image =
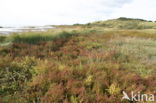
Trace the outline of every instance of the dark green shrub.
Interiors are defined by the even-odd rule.
[[[4,36],[0,36],[0,43],[3,43],[6,39],[8,37]]]

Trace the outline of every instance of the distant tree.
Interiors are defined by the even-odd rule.
[[[83,24],[76,23],[76,24],[73,25],[75,26],[79,26]]]
[[[147,22],[153,22],[151,20]]]
[[[91,24],[92,23],[87,23],[87,26],[90,26]]]
[[[129,18],[123,17],[119,17],[121,18],[118,18],[118,20],[132,20]]]
[[[131,18],[121,17],[117,19],[120,20],[126,20],[124,21],[130,20],[134,20],[143,21],[147,21],[147,20],[135,18]]]

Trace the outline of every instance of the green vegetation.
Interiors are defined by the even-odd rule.
[[[114,23],[114,26],[110,28],[110,26],[106,27],[101,25],[103,21],[96,23],[91,23],[86,25],[82,25],[77,24],[73,26],[56,26],[58,29],[45,32],[30,32],[19,34],[15,34],[8,36],[1,36],[0,39],[0,95],[1,99],[0,102],[5,103],[132,103],[132,101],[121,101],[123,90],[127,92],[133,91],[138,92],[156,94],[156,31],[153,27],[149,29],[140,29],[135,27],[130,29],[124,28],[118,28],[118,24],[116,22],[122,23],[132,21],[131,19],[125,20],[125,18],[121,18],[117,20],[104,21]],[[145,25],[152,22],[137,19],[136,21],[143,22]],[[154,23],[149,25],[155,25]]]
[[[74,34],[66,32],[63,32],[58,35],[54,35],[52,34],[50,35],[51,34],[46,35],[48,34],[37,33],[33,33],[29,35],[25,34],[20,34],[22,35],[15,34],[10,37],[10,40],[15,43],[24,43],[35,44],[41,41],[56,41],[56,39],[63,38],[68,38],[72,36]]]
[[[124,29],[156,29],[156,23],[155,22],[147,21],[142,19],[138,19],[124,18],[120,18],[118,19],[103,21],[101,21],[93,23],[92,26],[99,26],[111,28]]]
[[[6,41],[4,40],[8,37],[4,36],[0,36],[0,43],[2,43]]]
[[[37,28],[34,26],[29,26],[29,28]]]

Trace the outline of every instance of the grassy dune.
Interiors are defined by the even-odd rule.
[[[78,24],[71,26],[56,26],[60,28],[54,30],[50,30],[46,32],[29,32],[21,34],[15,34],[5,37],[0,36],[0,95],[2,103],[132,103],[132,101],[126,101],[128,100],[121,101],[123,90],[127,92],[133,91],[138,92],[156,94],[156,31],[154,26],[151,28],[133,28],[129,29],[129,27],[119,28],[117,24],[112,24],[116,27],[104,26],[100,26],[104,22],[100,22],[83,25]],[[151,24],[151,22],[140,20],[137,21],[143,22],[145,26]],[[124,21],[127,22],[133,21],[120,19],[112,22],[112,23]]]
[[[122,17],[118,19],[109,20],[105,21],[100,21],[90,24],[90,25],[94,26],[92,25],[96,26],[99,26],[111,28],[126,29],[156,29],[156,22],[148,21],[140,19],[123,18]]]

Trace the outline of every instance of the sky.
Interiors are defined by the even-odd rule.
[[[57,25],[66,24],[85,23],[97,21],[102,20],[112,19],[121,17],[138,18],[149,20],[156,21],[156,0],[0,0],[0,26],[20,26],[41,25]]]

